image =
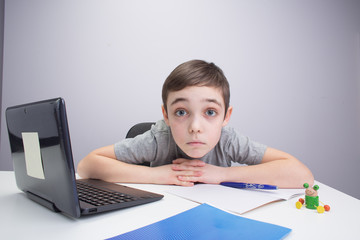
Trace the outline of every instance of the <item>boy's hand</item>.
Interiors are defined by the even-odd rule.
[[[191,187],[194,183],[198,182],[212,184],[218,184],[222,181],[222,177],[224,173],[224,168],[205,163],[200,160],[177,159],[173,161],[172,170],[178,172],[177,176],[178,180],[182,182],[187,182]],[[198,174],[191,174],[196,173]]]
[[[201,176],[202,173],[195,167],[191,169],[179,171],[173,169],[173,165],[171,164],[167,164],[169,165],[164,165],[153,168],[152,169],[156,171],[155,183],[160,184],[180,185],[181,186],[193,186],[194,182],[191,181],[181,180],[180,176],[193,177],[197,177]]]

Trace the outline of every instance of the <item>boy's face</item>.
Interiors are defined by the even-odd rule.
[[[170,126],[175,142],[189,157],[196,158],[201,158],[216,146],[220,138],[222,127],[227,124],[231,115],[232,109],[230,106],[225,117],[225,106],[223,97],[220,90],[218,88],[202,86],[201,87],[193,86],[177,91],[169,93],[167,101],[167,113],[165,110],[163,105],[162,110],[166,124]]]

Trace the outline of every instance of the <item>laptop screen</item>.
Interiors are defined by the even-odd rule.
[[[76,190],[75,173],[72,154],[64,100],[60,98],[11,107],[6,110],[6,118],[15,175],[18,188],[27,193],[28,197],[37,202],[53,210],[58,210],[75,217],[80,217],[80,209]]]

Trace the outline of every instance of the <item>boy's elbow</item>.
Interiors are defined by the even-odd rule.
[[[77,171],[78,175],[82,178],[91,178],[91,174],[92,170],[91,169],[93,164],[91,163],[92,155],[94,153],[91,153],[88,155],[79,162],[77,167]]]
[[[77,172],[80,177],[83,178],[89,178],[86,176],[88,176],[85,165],[84,160],[83,158],[78,164],[77,168]]]
[[[86,172],[83,165],[84,165],[83,160],[81,160],[78,164],[77,168],[77,172],[80,177],[83,178],[87,178],[86,176]]]
[[[314,183],[314,177],[312,173],[308,167],[307,167],[299,161],[300,167],[299,165],[298,172],[298,184],[300,188],[302,188],[304,183],[308,183],[309,185],[313,185]]]
[[[313,175],[311,171],[308,169],[307,168],[307,173],[305,174],[305,178],[308,180],[305,182],[310,184],[308,185],[313,185],[315,180]]]

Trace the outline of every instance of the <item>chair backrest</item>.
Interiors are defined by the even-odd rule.
[[[133,138],[140,134],[141,134],[151,129],[151,126],[155,124],[155,122],[144,122],[142,123],[135,124],[133,127],[132,126],[128,132],[127,131],[126,138]],[[148,162],[146,162],[139,165],[150,166],[150,163]]]
[[[132,126],[128,132],[127,131],[126,138],[133,138],[140,134],[141,134],[151,129],[151,126],[155,124],[155,122],[144,122],[142,123],[135,124],[133,127]]]

